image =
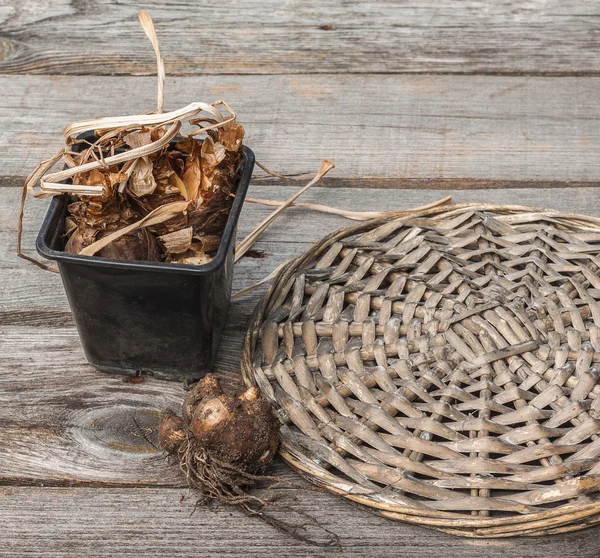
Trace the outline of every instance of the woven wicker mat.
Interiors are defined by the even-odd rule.
[[[600,522],[600,297],[600,219],[545,210],[507,206],[463,205],[430,210],[427,215],[411,219],[379,219],[333,232],[283,269],[258,307],[245,342],[242,365],[246,383],[256,383],[274,405],[283,423],[280,454],[289,464],[312,482],[377,510],[381,515],[465,536],[488,537],[549,534],[576,530]]]

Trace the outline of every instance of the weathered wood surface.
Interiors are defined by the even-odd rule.
[[[200,508],[192,515],[193,501],[177,468],[155,446],[157,415],[166,408],[177,409],[184,395],[183,386],[147,378],[142,384],[131,384],[121,377],[102,375],[86,363],[59,279],[14,258],[16,211],[19,192],[16,188],[1,188],[0,193],[0,268],[3,280],[0,286],[0,352],[2,356],[0,380],[0,469],[0,555],[73,556],[133,555],[160,556],[263,556],[267,551],[282,556],[392,556],[404,551],[413,556],[499,557],[507,552],[516,557],[541,558],[557,552],[566,557],[595,558],[600,548],[598,528],[569,535],[537,539],[470,541],[378,518],[367,510],[332,495],[281,489],[283,501],[311,514],[341,537],[343,552],[310,548],[234,511],[218,507],[215,512]],[[263,259],[244,258],[236,267],[235,288],[241,288],[263,277],[280,262],[301,252],[311,243],[334,228],[351,223],[347,219],[292,208],[262,236],[256,246],[268,255]],[[546,205],[600,216],[600,201],[588,187],[569,190],[481,190],[452,192],[457,202],[481,201]],[[314,186],[302,199],[349,209],[358,206],[374,210],[401,209],[432,201],[447,193],[440,191],[330,189]],[[260,294],[256,293],[233,303],[216,368],[230,389],[239,385],[239,356],[245,324]],[[271,210],[247,203],[241,216],[240,237],[246,234]],[[252,186],[253,196],[286,199],[298,186]],[[29,246],[45,210],[45,202],[31,202],[27,221]],[[292,482],[301,482],[297,475],[279,461],[270,471]]]
[[[166,91],[167,107],[176,108],[195,100],[213,101],[223,97],[234,107],[247,131],[247,143],[255,150],[258,160],[273,170],[285,173],[317,172],[322,156],[330,159],[338,166],[322,183],[331,186],[406,188],[445,188],[559,187],[597,184],[600,173],[600,78],[539,78],[483,76],[394,76],[370,75],[271,76],[205,76],[167,79]],[[74,120],[152,110],[155,105],[155,79],[148,77],[0,76],[0,88],[6,102],[0,103],[0,150],[2,157],[0,185],[21,186],[24,177],[41,160],[53,155],[62,145],[62,127]]]
[[[336,0],[331,2],[263,0],[259,2],[232,0],[210,3],[187,0],[168,2],[157,0],[133,3],[108,0],[89,2],[70,0],[21,0],[4,3],[0,8],[0,73],[137,75],[155,73],[154,57],[137,22],[136,13],[139,8],[148,9],[155,18],[168,72],[179,75],[318,73],[452,73],[588,75],[600,72],[600,42],[598,37],[600,8],[597,3],[572,0],[556,0],[517,2],[510,0],[493,1],[445,0],[434,2],[405,1],[351,2]]]
[[[311,514],[341,538],[342,550],[309,547],[238,513],[219,507],[211,511],[199,509],[194,513],[193,496],[179,489],[115,489],[11,487],[0,487],[0,511],[1,539],[9,541],[0,547],[0,556],[89,557],[123,556],[198,557],[268,556],[285,558],[342,556],[380,558],[390,556],[407,556],[411,558],[434,558],[438,557],[487,558],[545,558],[559,556],[566,558],[597,558],[600,547],[597,531],[577,533],[557,537],[485,540],[466,540],[380,518],[334,495],[296,492],[294,500],[281,489],[282,503],[291,504]]]
[[[299,200],[350,210],[380,211],[409,208],[432,202],[450,194],[455,202],[517,203],[532,206],[542,206],[600,216],[600,197],[596,188],[481,190],[430,191],[339,188],[328,188],[317,185],[308,190]],[[17,188],[0,188],[0,269],[7,280],[0,282],[0,314],[8,325],[47,325],[52,327],[70,325],[68,306],[59,277],[37,269],[16,257],[16,226],[20,193]],[[234,279],[234,291],[258,282],[280,264],[299,254],[313,242],[337,228],[355,223],[342,217],[314,212],[292,207],[270,226],[259,239],[255,247],[265,252],[263,259],[245,257],[237,264]],[[34,245],[36,236],[47,207],[46,200],[28,200],[23,245],[28,253],[35,255]],[[294,182],[295,186],[282,185],[281,181],[274,179],[271,186],[251,184],[248,196],[284,200],[290,197],[304,182]],[[238,233],[239,240],[244,237],[273,209],[248,203],[243,208]],[[251,307],[259,295],[250,295]]]
[[[184,396],[183,385],[147,379],[141,384],[131,384],[123,378],[101,374],[85,361],[59,277],[23,263],[14,254],[18,189],[2,188],[0,211],[0,268],[3,278],[0,288],[0,342],[1,366],[5,373],[0,375],[0,462],[0,482],[55,485],[74,484],[113,486],[183,486],[178,470],[166,462],[162,453],[154,448],[156,424],[160,412],[169,409],[177,410]],[[335,228],[353,223],[341,217],[291,208],[262,235],[255,247],[266,252],[263,259],[243,258],[236,266],[234,289],[244,288],[261,279],[281,263],[299,254],[315,241]],[[472,201],[550,206],[568,211],[600,216],[600,199],[589,187],[565,190],[541,189],[453,191],[455,202]],[[333,189],[314,186],[301,199],[347,209],[359,207],[379,210],[408,208],[439,199],[447,192],[439,191]],[[239,362],[242,341],[247,322],[260,294],[260,290],[232,303],[216,367],[230,388],[240,387]],[[245,235],[271,210],[254,204],[245,204],[240,223],[240,238]],[[32,201],[27,221],[26,245],[31,247],[45,209],[43,202]],[[298,186],[251,186],[251,194],[257,197],[271,195],[277,199],[287,199]]]
[[[149,9],[155,20],[169,76],[166,87],[167,107],[224,98],[236,109],[259,160],[274,170],[291,174],[315,172],[324,156],[334,161],[338,167],[301,199],[348,209],[385,210],[413,207],[453,193],[455,200],[543,205],[600,216],[600,125],[600,6],[578,0],[394,2],[224,1],[217,3],[147,1],[140,4],[103,0],[8,0],[0,3],[0,323],[0,556],[277,556],[325,556],[342,554],[310,548],[234,511],[222,508],[193,510],[193,500],[180,473],[155,446],[157,415],[166,408],[177,409],[184,395],[183,385],[146,378],[141,385],[97,372],[85,361],[59,277],[39,270],[15,257],[19,189],[27,172],[61,146],[61,128],[71,120],[152,110],[155,100],[154,57],[135,15],[139,8]],[[600,555],[600,528],[542,539],[469,541],[386,520],[333,495],[284,489],[283,501],[310,513],[340,536],[345,556],[473,557],[488,556],[591,558]],[[248,286],[331,230],[351,223],[344,218],[291,209],[261,237],[256,247],[266,252],[263,259],[244,258],[236,267],[234,290]],[[239,358],[243,333],[260,291],[233,302],[216,369],[230,390],[240,386]],[[285,199],[301,185],[267,178],[259,170],[250,190],[253,197]],[[29,202],[24,243],[31,250],[47,203]],[[245,236],[271,209],[246,204],[238,235]],[[291,481],[303,482],[278,460],[270,471]]]

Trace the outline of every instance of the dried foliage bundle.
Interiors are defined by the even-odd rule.
[[[65,145],[55,156],[41,163],[28,177],[24,186],[19,226],[18,254],[47,269],[45,265],[21,253],[22,216],[26,195],[45,197],[67,194],[71,197],[65,224],[66,252],[126,260],[158,261],[189,264],[204,264],[211,260],[218,246],[236,191],[242,159],[243,127],[237,123],[235,114],[223,100],[210,104],[196,102],[176,111],[162,113],[164,70],[151,18],[146,12],[140,12],[139,19],[155,49],[158,69],[158,100],[156,112],[151,114],[103,118],[72,123],[63,130]],[[67,169],[48,174],[58,162],[63,162]],[[192,131],[181,137],[182,124],[192,126]]]

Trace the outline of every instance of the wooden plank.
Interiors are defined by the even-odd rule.
[[[283,503],[310,514],[340,538],[341,550],[309,546],[279,532],[256,519],[249,518],[237,511],[220,506],[194,509],[193,495],[178,489],[119,489],[0,487],[0,525],[0,556],[33,556],[46,558],[64,556],[104,557],[108,555],[158,557],[241,556],[262,558],[268,554],[280,558],[347,556],[381,558],[406,553],[411,557],[428,558],[447,556],[502,558],[508,555],[514,558],[546,558],[551,555],[569,558],[596,558],[600,549],[598,527],[570,534],[545,537],[511,539],[469,540],[381,518],[335,495],[277,490]],[[296,514],[277,513],[280,519],[297,520]]]
[[[175,3],[150,0],[143,4],[155,18],[168,72],[177,75],[323,73],[463,73],[552,75],[598,74],[600,66],[597,19],[600,9],[596,3],[571,0],[551,0],[525,3],[512,1],[474,2],[468,0],[429,2],[408,1],[348,2],[337,0],[328,2],[263,0],[259,3],[227,0],[205,7],[192,0],[180,0]],[[6,73],[135,75],[155,73],[154,56],[135,17],[139,5],[108,0],[94,2],[13,0],[4,3],[1,12],[0,72]]]
[[[212,101],[223,97],[236,109],[247,132],[247,144],[255,150],[258,160],[274,170],[285,173],[315,173],[323,157],[338,165],[321,184],[332,187],[487,188],[511,187],[534,187],[597,184],[600,170],[600,78],[538,78],[483,76],[396,76],[366,75],[238,76],[185,77],[168,80],[166,88],[167,107],[180,107],[194,100]],[[55,153],[62,145],[61,129],[68,123],[78,119],[152,110],[155,104],[155,79],[148,77],[0,76],[0,86],[7,101],[0,108],[0,149],[3,153],[2,184],[16,187],[37,163]]]
[[[164,382],[145,376],[142,383],[132,382],[128,377],[102,374],[86,362],[74,325],[60,327],[38,326],[0,326],[0,345],[3,356],[0,380],[0,472],[0,484],[32,484],[46,486],[78,485],[101,486],[186,486],[178,469],[157,446],[157,428],[161,413],[169,409],[179,413],[186,393],[182,382]],[[243,388],[239,371],[240,343],[244,329],[240,314],[232,307],[229,322],[221,343],[219,361],[214,370],[223,380],[225,389],[238,392]]]
[[[0,474],[6,483],[174,486],[181,485],[181,478],[144,436],[154,441],[157,415],[167,408],[178,409],[185,394],[180,384],[162,382],[149,378],[141,384],[130,384],[122,378],[101,374],[87,364],[79,343],[59,277],[42,271],[14,256],[18,191],[13,188],[0,188],[0,267],[3,279],[0,283],[0,445]],[[344,218],[291,208],[266,231],[256,246],[269,254],[265,259],[244,258],[236,267],[234,289],[243,288],[263,278],[280,263],[300,253],[315,241],[335,228],[352,223]],[[438,199],[444,192],[437,191],[332,189],[315,186],[302,199],[348,209],[376,210],[409,208]],[[568,211],[600,216],[600,197],[590,195],[591,189],[578,188],[570,190],[530,190],[460,191],[454,193],[457,202],[470,201],[548,205]],[[259,291],[233,302],[231,307],[216,368],[232,389],[240,386],[239,361],[242,340],[249,317],[260,296]],[[270,210],[247,203],[240,222],[240,236],[247,234]],[[28,216],[26,245],[31,246],[45,208],[45,202],[32,202]],[[291,186],[277,188],[252,186],[253,195],[287,199],[296,188]]]
[[[142,384],[133,384],[120,377],[102,375],[86,364],[57,277],[39,272],[24,262],[11,259],[8,251],[2,253],[3,280],[0,292],[0,354],[0,447],[0,495],[3,505],[0,514],[0,554],[48,556],[76,555],[101,556],[108,552],[126,555],[239,555],[258,556],[275,550],[279,556],[303,555],[322,556],[333,554],[307,547],[233,511],[219,507],[215,512],[200,508],[192,516],[193,502],[178,471],[154,446],[158,413],[167,408],[178,409],[184,394],[182,385],[146,378]],[[597,556],[598,529],[563,536],[521,540],[469,541],[382,519],[336,496],[289,490],[279,491],[290,504],[313,515],[341,537],[345,556],[387,556],[396,545],[410,549],[414,556],[438,555],[441,546],[447,555],[496,556],[508,552],[517,557],[547,556],[549,551],[584,558]],[[244,259],[237,267],[236,285],[245,286],[253,275],[264,275],[282,256],[300,252],[310,241],[347,220],[293,208],[261,238],[259,245],[277,255],[263,260]],[[600,201],[589,198],[589,188],[570,191],[523,190],[457,192],[457,201],[474,201],[539,203],[545,200],[566,210],[600,215]],[[407,207],[436,199],[441,192],[339,190],[315,187],[305,199],[350,208],[357,204],[368,209]],[[233,303],[216,368],[230,390],[239,385],[239,351],[245,323],[258,297],[258,293]],[[18,191],[12,187],[1,189],[0,244],[7,247],[14,238],[14,220]],[[241,219],[242,234],[250,230],[269,210],[248,204]],[[277,189],[262,186],[253,193],[286,199],[295,188],[288,186]],[[297,483],[297,475],[277,460],[269,471]],[[42,217],[44,203],[32,204],[29,225]],[[80,488],[47,488],[53,486],[73,485]]]
[[[432,202],[450,193],[456,203],[472,201],[547,206],[572,212],[600,216],[600,199],[590,188],[573,188],[564,190],[546,189],[483,190],[456,191],[366,190],[347,188],[324,188],[317,185],[308,190],[300,200],[351,210],[361,209],[370,211],[377,210],[405,209]],[[65,324],[64,317],[52,315],[52,310],[67,311],[68,307],[59,277],[40,270],[16,257],[16,228],[20,193],[16,188],[0,188],[0,267],[3,271],[4,281],[0,282],[0,307],[1,323],[15,323],[22,319],[31,325],[49,325],[48,319],[55,325]],[[300,208],[291,208],[261,235],[256,247],[264,252],[264,259],[243,258],[236,267],[234,290],[244,288],[260,280],[280,264],[301,253],[313,242],[337,228],[350,225],[355,222],[337,216],[308,211]],[[34,254],[34,241],[47,207],[47,200],[30,200],[26,215],[23,246],[29,253]],[[246,203],[239,224],[238,239],[245,237],[272,209],[254,204]],[[283,186],[277,181],[278,187],[251,185],[250,196],[286,200],[297,190],[298,186]]]

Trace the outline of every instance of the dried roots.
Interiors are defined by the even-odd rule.
[[[183,405],[183,419],[171,413],[164,414],[159,430],[159,442],[161,447],[176,458],[190,486],[199,492],[198,505],[208,505],[214,502],[234,506],[250,516],[256,517],[295,538],[317,546],[339,546],[337,536],[323,527],[311,516],[279,502],[273,493],[266,497],[260,497],[249,493],[249,489],[266,482],[268,491],[276,487],[297,487],[279,478],[262,474],[276,453],[278,442],[278,424],[267,401],[261,397],[259,390],[253,387],[238,396],[223,395],[217,376],[208,375],[190,392]],[[294,523],[278,518],[277,514],[292,515],[301,519]]]

